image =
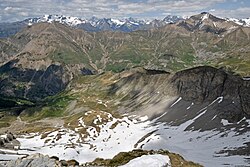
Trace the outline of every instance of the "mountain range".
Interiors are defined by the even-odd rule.
[[[131,18],[124,20],[104,19],[80,20],[76,18],[56,16],[47,16],[43,18],[27,19],[24,28],[6,38],[0,38],[0,160],[4,161],[3,166],[13,166],[22,165],[27,163],[36,166],[38,162],[55,163],[59,165],[68,164],[91,166],[117,166],[126,164],[129,160],[151,154],[161,158],[158,154],[164,155],[167,160],[166,165],[179,166],[183,164],[193,166],[247,166],[249,162],[250,94],[250,27],[203,12],[185,19],[176,17],[165,18],[162,25],[162,21],[156,20],[149,22],[135,20]],[[94,27],[102,27],[94,31],[84,30],[79,26]],[[150,28],[136,27],[143,24],[154,26]],[[199,163],[187,162],[185,159]],[[177,153],[173,154],[165,150]]]
[[[10,23],[11,22],[1,23],[0,24],[0,37],[7,37],[16,33],[27,26],[27,25],[31,25],[37,23],[45,22],[46,23],[58,22],[72,27],[82,29],[86,31],[92,32],[105,31],[114,31],[129,32],[138,30],[149,29],[163,26],[170,23],[175,23],[178,21],[183,20],[183,18],[179,16],[174,16],[170,15],[166,16],[163,20],[156,19],[149,21],[151,20],[143,20],[131,18],[120,19],[106,18],[101,18],[93,17],[89,19],[83,19],[75,17],[66,16],[60,15],[45,15],[42,17],[32,18],[26,19],[22,21]]]
[[[172,24],[187,19],[180,16],[168,15],[163,19],[143,20],[131,18],[119,19],[105,18],[101,18],[93,17],[89,19],[83,19],[76,17],[67,16],[61,15],[44,15],[43,17],[31,18],[16,22],[11,23],[7,21],[3,23],[0,23],[0,37],[7,37],[16,33],[27,26],[36,23],[44,22],[48,23],[57,22],[76,28],[82,29],[86,31],[92,32],[103,31],[114,31],[129,32],[139,30],[145,30],[164,26],[168,24]],[[243,19],[225,18],[225,20],[235,22],[236,24],[248,27],[250,26],[250,18]]]
[[[160,69],[170,71],[175,71],[199,65],[212,65],[229,69],[237,73],[246,77],[249,75],[249,38],[250,28],[242,26],[230,21],[219,18],[207,13],[202,13],[176,23],[153,29],[128,32],[112,31],[89,32],[67,26],[58,22],[48,23],[38,23],[27,27],[22,31],[9,38],[0,40],[0,46],[2,50],[0,62],[2,64],[11,59],[19,59],[18,64],[23,68],[28,68],[37,69],[46,68],[53,62],[68,64],[72,65],[79,64],[91,70],[95,73],[99,73],[105,71],[110,70],[118,72],[125,69],[140,65],[152,69]],[[31,63],[34,60],[35,64]]]

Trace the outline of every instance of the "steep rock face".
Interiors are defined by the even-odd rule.
[[[20,68],[14,65],[19,61],[15,60],[11,61],[0,67],[0,74],[1,72],[0,81],[0,94],[9,97],[13,97],[26,98],[30,100],[37,100],[42,99],[48,96],[54,95],[59,92],[65,89],[67,85],[72,78],[72,74],[63,67],[63,66],[52,64],[43,70],[27,69]]]
[[[242,86],[240,88],[239,93],[241,102],[241,106],[244,112],[250,117],[250,82],[248,81],[244,81]]]
[[[250,117],[249,107],[249,99],[250,92],[249,85],[249,81],[244,80],[240,77],[226,72],[222,69],[218,69],[207,66],[203,66],[181,71],[173,75],[168,73],[162,73],[161,71],[139,70],[132,72],[124,72],[120,74],[121,78],[120,80],[111,86],[110,92],[113,93],[124,96],[124,100],[123,105],[125,109],[124,112],[136,111],[144,113],[147,109],[150,112],[158,113],[158,117],[161,112],[157,111],[167,112],[168,118],[163,117],[166,120],[172,121],[172,119],[178,119],[182,122],[187,120],[189,117],[184,115],[194,116],[200,114],[200,110],[207,110],[210,115],[211,119],[217,116],[221,119],[225,119],[231,122],[236,122],[240,120],[244,117]],[[174,102],[181,96],[181,100],[175,106]],[[150,105],[154,105],[156,106],[150,109]]]
[[[175,90],[171,86],[169,82],[171,74],[165,71],[157,70],[151,70],[140,68],[135,68],[128,71],[125,71],[119,74],[119,81],[111,85],[109,91],[111,95],[115,94],[123,98],[121,99],[123,107],[119,108],[119,112],[124,113],[133,112],[138,110],[144,108],[146,109],[149,105],[153,104],[157,104],[160,100],[166,96],[170,97],[171,96],[175,96],[176,94]],[[150,111],[153,116],[157,111]]]
[[[221,104],[218,109],[228,113],[230,116],[232,113],[239,114],[244,114],[248,117],[250,116],[249,107],[249,98],[250,92],[249,85],[249,81],[244,81],[241,77],[226,73],[226,72],[221,69],[212,68],[212,67],[205,66],[203,67],[198,67],[182,71],[175,74],[172,79],[172,83],[176,86],[178,92],[183,99],[187,101],[193,101],[199,103],[211,102],[219,97],[223,97],[224,104]]]

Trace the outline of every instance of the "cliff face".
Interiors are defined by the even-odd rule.
[[[248,81],[243,81],[243,85],[241,87],[239,91],[239,94],[241,102],[241,106],[243,110],[248,116],[249,118],[250,116],[250,82]]]
[[[244,115],[248,117],[250,116],[250,111],[249,98],[250,92],[249,81],[244,81],[241,77],[226,73],[226,72],[221,69],[218,69],[210,67],[205,66],[203,67],[198,67],[191,69],[186,70],[176,73],[172,79],[172,83],[176,86],[178,92],[183,99],[189,101],[193,101],[197,103],[211,102],[215,99],[219,97],[223,97],[223,101],[228,103],[218,109],[224,111],[230,115],[234,113],[236,114],[240,114]]]
[[[160,101],[166,99],[170,99],[178,97],[182,97],[182,103],[193,103],[197,106],[202,106],[210,104],[216,99],[220,98],[223,100],[215,106],[212,110],[218,112],[221,118],[227,119],[232,122],[238,121],[244,117],[250,118],[250,84],[248,80],[243,80],[240,76],[236,76],[226,72],[221,69],[217,69],[212,67],[204,66],[181,71],[173,75],[163,71],[139,69],[133,71],[120,73],[119,81],[111,85],[109,92],[112,94],[122,94],[123,97],[122,102],[125,107],[122,112],[135,111],[141,108],[146,108],[152,104],[156,104]],[[38,70],[32,69],[25,69],[17,66],[18,59],[7,63],[0,68],[0,94],[5,97],[12,97],[25,98],[32,101],[37,101],[56,94],[66,89],[67,85],[72,81],[73,75],[77,73],[72,71],[73,67],[69,68],[66,66],[52,64],[46,68]],[[90,70],[83,68],[79,70],[80,67],[76,68],[83,74],[93,74]],[[180,107],[177,111],[182,110]]]
[[[153,118],[154,118],[165,112],[166,113],[162,121],[176,121],[177,124],[182,123],[200,114],[201,111],[207,110],[208,118],[204,117],[204,121],[208,121],[218,116],[218,120],[225,119],[231,122],[237,122],[245,117],[248,118],[250,117],[249,105],[250,93],[249,81],[243,79],[239,76],[228,73],[223,70],[207,66],[202,66],[178,72],[176,74],[158,73],[153,74],[146,72],[138,72],[130,73],[130,75],[124,77],[116,83],[112,85],[110,92],[113,93],[125,95],[126,99],[123,103],[125,107],[124,111],[138,111],[137,113],[142,113],[148,115],[150,112]],[[174,105],[175,98],[177,101]],[[177,99],[181,97],[179,101]]]
[[[14,64],[19,60],[14,60],[3,65],[0,69],[1,74],[0,79],[0,94],[3,96],[9,97],[26,98],[33,101],[40,100],[48,96],[54,95],[61,91],[65,89],[67,85],[72,78],[72,74],[63,67],[59,65],[52,64],[43,70],[27,69],[20,68]]]

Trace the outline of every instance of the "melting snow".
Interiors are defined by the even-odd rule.
[[[5,135],[0,135],[0,138],[7,138],[7,134],[3,134]]]
[[[248,165],[244,158],[250,158],[250,156],[229,156],[221,154],[216,154],[226,148],[230,147],[231,149],[236,148],[242,146],[244,142],[248,142],[249,139],[240,135],[236,135],[237,132],[230,130],[223,132],[218,131],[214,130],[201,132],[199,131],[184,131],[183,126],[186,127],[185,123],[179,127],[177,126],[159,125],[159,130],[152,135],[150,142],[144,144],[143,149],[161,149],[163,148],[182,155],[185,158],[192,161],[197,162],[205,166],[222,166],[226,162],[232,166],[243,165],[241,166]],[[245,136],[250,135],[250,132],[246,132]]]
[[[243,21],[242,23],[239,19],[231,18],[229,18],[226,20],[234,22],[239,25],[243,25]]]
[[[216,99],[210,104],[208,105],[210,106],[214,104],[214,103],[218,101],[218,103],[221,103],[223,100],[223,96],[219,96],[221,97],[217,97],[217,99]]]
[[[250,80],[250,77],[246,77],[244,78],[242,79],[244,80],[248,80],[246,81]]]
[[[245,26],[248,26],[249,28],[250,24],[250,18],[246,18],[248,19],[243,19],[241,20],[245,22]]]
[[[126,164],[120,167],[171,167],[170,158],[168,156],[159,154],[154,154],[156,155],[144,155],[140,157],[134,159],[130,161]]]
[[[78,119],[79,123],[79,126],[86,127],[85,123],[84,125],[83,117],[82,117]]]
[[[213,120],[218,116],[216,115],[211,119]]]
[[[139,121],[144,121],[148,120],[148,116],[144,116],[139,118],[141,120]]]
[[[233,123],[229,123],[228,120],[222,119],[221,122],[223,125],[224,126],[226,126],[231,124]]]
[[[193,101],[189,107],[187,107],[187,111],[188,110],[194,105]]]
[[[75,159],[81,163],[93,161],[96,157],[107,158],[111,158],[120,152],[129,151],[135,149],[135,145],[142,137],[155,130],[156,130],[156,127],[150,125],[151,123],[150,121],[146,121],[147,118],[145,117],[139,120],[126,117],[119,119],[114,118],[110,113],[109,117],[113,118],[108,121],[109,122],[104,122],[96,127],[89,126],[88,128],[84,123],[83,118],[78,119],[78,123],[79,127],[72,130],[65,128],[48,133],[46,137],[41,134],[35,134],[25,135],[17,139],[21,142],[21,150],[17,150],[18,154],[26,154],[39,153],[46,154],[50,156],[57,156],[61,159]],[[89,135],[85,138],[82,137],[85,135],[77,132],[82,128],[87,127],[86,132]],[[94,121],[96,123],[103,120],[98,114],[97,117]],[[85,115],[91,114],[92,112],[88,111]],[[119,123],[114,127],[113,127],[115,123]]]
[[[204,20],[209,18],[209,14],[208,13],[203,16],[202,17],[202,21],[204,21]]]
[[[218,154],[221,150],[228,149],[234,149],[243,146],[243,143],[249,142],[249,138],[245,136],[250,135],[249,131],[245,132],[241,135],[239,135],[235,128],[227,129],[223,131],[216,130],[202,131],[187,131],[186,128],[207,112],[207,106],[199,111],[198,115],[192,119],[185,122],[178,126],[171,126],[165,123],[157,122],[161,116],[157,118],[153,121],[149,121],[147,117],[125,116],[122,118],[115,118],[110,114],[106,112],[107,120],[99,115],[97,115],[93,122],[96,126],[85,126],[83,117],[78,119],[78,128],[73,130],[66,128],[64,128],[50,132],[44,138],[44,135],[36,133],[22,136],[18,138],[21,144],[21,150],[15,151],[13,152],[20,154],[27,154],[40,153],[47,154],[51,156],[57,156],[61,159],[75,159],[81,163],[93,161],[96,157],[105,158],[111,158],[119,152],[130,151],[136,148],[151,149],[166,149],[180,154],[189,160],[197,162],[205,166],[222,166],[226,161],[230,166],[240,165],[247,165],[246,158],[250,158],[250,156],[229,156],[226,154]],[[137,164],[136,166],[149,166],[145,164],[139,164],[135,162],[154,164],[158,162],[156,157],[154,162],[149,159],[153,157],[148,157],[139,161],[135,159],[126,165]],[[19,156],[10,155],[6,154],[2,159],[12,159]],[[219,97],[209,105],[209,106],[215,103],[220,103],[223,99],[223,97]],[[231,124],[226,120],[222,119],[221,122],[224,126]],[[244,120],[250,127],[250,121],[245,118],[238,122],[240,123]],[[179,102],[182,98],[180,97],[170,106],[173,106]],[[84,115],[95,114],[95,111],[88,111]],[[86,128],[86,134],[78,131],[83,128]],[[159,160],[159,163],[170,161],[165,156],[165,161]],[[98,125],[99,121],[102,123]],[[215,115],[212,119],[215,119]]]
[[[183,97],[179,97],[170,107],[171,108],[172,107],[179,102],[182,98]]]

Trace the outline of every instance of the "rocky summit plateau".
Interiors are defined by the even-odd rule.
[[[241,20],[220,18],[204,12],[187,18],[169,16],[162,20],[154,20],[150,22],[131,18],[123,20],[115,19],[98,19],[94,17],[88,20],[72,17],[47,15],[41,18],[30,18],[22,22],[8,23],[1,23],[0,56],[0,167],[75,166],[121,166],[125,167],[136,166],[161,166],[174,167],[249,166],[250,161],[250,30],[247,19]]]

